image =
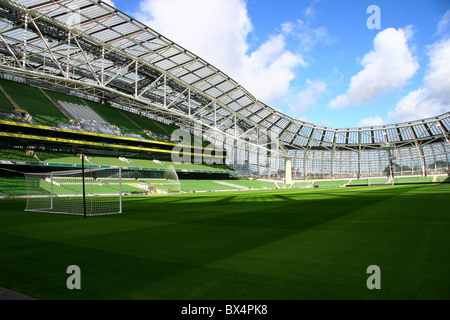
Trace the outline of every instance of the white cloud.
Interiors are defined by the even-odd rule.
[[[202,0],[142,0],[140,4],[140,11],[136,14],[139,19],[153,29],[161,33],[168,38],[203,58],[226,73],[231,73],[236,70],[241,63],[241,59],[248,49],[246,38],[253,27],[247,13],[245,3],[241,0],[220,0],[216,1]]]
[[[367,53],[360,62],[364,68],[356,75],[352,77],[349,86],[348,91],[344,94],[338,96],[329,103],[329,107],[335,109],[365,104],[375,100],[379,95],[392,89],[402,87],[416,72],[419,66],[408,45],[408,36],[412,31],[410,27],[404,29],[400,29],[388,28],[378,33],[374,40],[374,50]]]
[[[250,54],[247,38],[253,27],[247,12],[245,0],[218,0],[214,1],[206,0],[142,0],[140,4],[140,12],[135,15],[150,27],[209,62],[239,82],[252,94],[258,99],[267,103],[273,103],[289,92],[290,82],[295,76],[296,67],[307,65],[301,55],[294,53],[286,48],[285,27],[282,32],[271,37]]]
[[[423,87],[411,92],[399,101],[393,111],[389,112],[387,121],[392,122],[398,122],[414,120],[435,116],[449,111],[450,101],[450,39],[445,39],[435,43],[429,47],[428,53],[429,61],[427,72],[424,78],[424,83]]]
[[[303,12],[303,13],[307,20],[311,20],[315,17],[316,13],[316,11],[315,4],[319,2],[321,0],[312,0],[309,5]]]
[[[260,46],[260,48],[249,56],[246,55],[242,57],[243,64],[241,66],[240,70],[236,72],[237,79],[247,89],[257,97],[257,99],[266,102],[275,101],[289,94],[290,83],[295,77],[294,69],[298,66],[306,66],[306,62],[299,56],[285,49],[285,40],[284,36],[280,34],[270,39],[265,43]]]
[[[380,116],[376,115],[377,116],[365,118],[360,120],[360,122],[356,125],[359,127],[365,127],[376,126],[380,126],[384,124],[383,120]]]
[[[304,11],[305,16],[309,18],[310,18],[314,17],[315,13],[314,3],[310,3],[310,4]]]
[[[298,93],[293,95],[289,98],[288,105],[290,109],[290,112],[296,115],[306,111],[310,107],[315,105],[317,101],[322,95],[326,91],[327,83],[321,79],[317,80],[312,80],[308,79],[306,82],[306,88],[302,91]]]
[[[102,2],[104,2],[114,7],[115,7],[115,5],[113,1],[111,0],[102,0]]]
[[[282,29],[285,34],[293,38],[294,42],[297,43],[297,50],[300,52],[310,52],[314,48],[319,45],[331,45],[334,41],[325,27],[312,27],[311,24],[300,19],[299,19],[294,22],[287,22],[282,24]]]
[[[450,9],[446,11],[446,12],[442,17],[439,22],[437,26],[437,32],[438,34],[442,34],[445,33],[450,25]]]
[[[450,100],[450,39],[447,39],[437,42],[430,46],[428,54],[430,60],[427,73],[424,80],[425,82],[425,87],[429,90],[435,95],[445,100]]]

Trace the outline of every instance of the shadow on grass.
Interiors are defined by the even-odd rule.
[[[246,252],[328,223],[369,207],[375,208],[379,204],[412,190],[415,198],[430,194],[433,189],[416,186],[406,188],[339,191],[290,192],[285,194],[274,192],[238,194],[193,195],[176,197],[153,198],[135,202],[131,199],[124,202],[124,215],[110,217],[98,217],[87,221],[99,230],[98,234],[85,236],[80,225],[80,234],[50,241],[28,227],[28,233],[7,229],[8,224],[32,224],[38,231],[40,219],[43,223],[65,221],[74,217],[54,217],[50,215],[34,215],[31,220],[27,214],[12,212],[1,217],[4,232],[0,232],[0,284],[38,298],[51,299],[156,299],[170,296],[180,298],[189,293],[192,285],[198,283],[198,290],[208,285],[202,277],[206,269],[211,273],[209,278],[221,278],[222,270],[210,270],[209,265],[215,262],[242,255]],[[71,293],[65,286],[67,265],[78,264],[83,272],[83,290]],[[112,228],[111,224],[121,225],[124,219],[161,221],[169,224],[126,230],[116,227]],[[185,280],[179,287],[165,287],[164,283],[171,283],[168,279],[181,278],[188,274],[194,274],[199,278]],[[301,243],[291,243],[293,249],[285,249],[285,256],[294,256]],[[8,210],[14,210],[14,201],[7,204]],[[264,261],[271,264],[271,256],[268,252]],[[238,263],[245,270],[246,262],[238,259]],[[400,199],[407,202],[409,195]],[[16,204],[24,205],[22,200]],[[59,228],[55,222],[55,230]]]

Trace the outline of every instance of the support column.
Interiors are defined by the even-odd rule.
[[[288,185],[292,184],[292,165],[291,158],[286,158],[285,161],[285,184],[289,184]]]
[[[303,164],[304,180],[307,181],[307,169],[308,171],[307,164],[307,152],[305,149],[304,153]]]
[[[335,167],[335,146],[332,147],[331,156],[331,172],[332,180],[336,179],[335,178],[335,173],[334,175]]]
[[[361,168],[361,160],[362,162],[361,155],[361,150],[359,149],[357,153],[358,155],[358,161],[357,178],[358,180],[362,179]]]
[[[25,15],[24,30],[23,48],[22,63],[22,68],[25,69],[26,69],[27,56],[27,45],[28,37],[27,39],[28,31],[28,14]]]
[[[427,175],[426,167],[425,158],[422,148],[419,146],[417,146],[421,163],[422,171],[422,177],[426,177]]]

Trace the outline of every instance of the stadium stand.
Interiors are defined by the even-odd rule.
[[[427,177],[402,177],[396,178],[394,179],[394,183],[424,183],[431,182],[433,181],[433,177],[431,176]]]
[[[30,155],[27,155],[26,150],[22,149],[21,149],[0,148],[0,160],[7,160],[28,161],[35,161],[34,157]]]
[[[110,125],[106,121],[95,112],[87,106],[85,105],[72,103],[72,102],[61,101],[57,101],[60,106],[67,112],[68,112],[72,119],[76,119],[80,121],[86,121],[99,124],[100,125]]]
[[[370,185],[379,185],[388,184],[390,180],[391,179],[383,178],[374,178],[369,180]]]
[[[85,184],[86,193],[99,194],[108,194],[117,193],[120,187],[119,184],[108,184],[106,185],[99,182],[94,183],[90,182]],[[58,195],[81,194],[82,192],[82,187],[81,183],[68,183],[64,184],[59,185],[53,184],[53,193]],[[141,192],[144,190],[123,183],[121,187],[123,192]],[[44,180],[40,180],[40,187],[48,193],[51,189],[51,183]]]
[[[68,124],[70,123],[66,116],[51,102],[39,88],[30,86],[22,83],[14,82],[2,79],[0,79],[0,85],[15,102],[18,106],[32,116],[33,123],[43,125],[54,126],[60,123],[64,123]]]
[[[233,187],[231,186],[218,183],[212,180],[180,180],[180,184],[181,190],[186,192],[193,191],[211,191],[232,190],[239,190],[239,188]]]
[[[128,117],[128,112],[126,116],[118,109],[111,107],[106,106],[94,101],[88,100],[83,100],[86,105],[90,107],[94,111],[98,114],[109,123],[117,127],[121,131],[126,134],[132,134],[140,137],[145,139],[145,134],[143,133],[143,129],[137,125],[132,121],[130,121]]]
[[[230,173],[235,171],[231,167],[224,165],[190,164],[192,163],[177,163],[167,160],[162,161],[150,159],[128,158],[126,163],[117,157],[105,156],[88,156],[85,164],[97,166],[117,166],[125,168],[146,168],[158,170],[167,169],[174,169],[181,172],[226,172]],[[41,161],[42,165],[57,164],[65,164],[69,166],[74,165],[81,165],[81,156],[68,153],[41,151],[32,152],[35,156],[26,154],[26,149],[2,148],[0,146],[0,161],[20,161],[33,162]]]
[[[11,102],[6,96],[2,90],[0,88],[0,113],[3,113],[10,114],[13,112],[14,108],[13,104]],[[2,118],[4,118],[3,116]]]
[[[312,187],[313,183],[312,181],[308,182],[295,182],[293,186],[295,188],[301,188]]]
[[[314,186],[323,187],[339,187],[344,186],[347,182],[348,184],[348,180],[332,180],[328,181],[316,181],[314,184]]]
[[[101,103],[84,98],[8,80],[0,79],[0,119],[15,120],[43,126],[48,126],[46,130],[61,130],[57,127],[73,130],[86,135],[90,132],[110,135],[117,139],[127,139],[122,137],[129,137],[144,141],[150,138],[171,148],[171,135],[176,128],[135,113],[105,105]],[[388,184],[390,180],[386,178],[376,178],[356,180],[338,180],[307,182],[296,182],[290,185],[271,181],[232,179],[226,177],[222,180],[189,179],[188,175],[180,179],[180,183],[165,179],[123,179],[123,191],[131,193],[143,191],[135,185],[153,187],[160,191],[167,192],[180,188],[184,192],[205,191],[263,189],[321,187],[338,187],[347,184],[360,185]],[[206,172],[233,173],[235,169],[223,164],[212,164],[176,163],[156,155],[154,159],[142,158],[142,154],[136,153],[135,155],[117,156],[90,154],[86,159],[86,165],[102,167],[117,166],[130,170],[146,170],[155,171],[174,170],[179,173],[202,173]],[[81,157],[75,152],[32,151],[25,144],[22,148],[0,147],[0,161],[4,163],[17,161],[17,164],[26,163],[32,165],[56,167],[61,166],[81,166]],[[26,193],[23,177],[15,176],[3,178],[0,182],[2,195],[22,195]],[[395,183],[419,183],[432,182],[434,177],[403,177],[395,179]],[[75,186],[61,178],[60,185],[54,191],[67,195]],[[88,181],[99,194],[111,192],[112,185],[100,186],[101,181]],[[32,116],[28,120],[20,116],[19,108]],[[440,182],[449,182],[448,177],[440,176],[434,179]],[[203,141],[203,146],[209,145],[209,141]],[[44,135],[41,140],[45,139],[52,140]],[[44,189],[48,186],[43,184],[40,188]],[[192,137],[192,145],[196,136]]]
[[[229,182],[232,184],[239,186],[245,187],[251,189],[275,189],[276,187],[275,183],[267,181],[255,180],[245,180],[239,179],[241,180],[230,180]]]
[[[25,195],[27,194],[27,190],[24,176],[13,176],[9,175],[7,176],[0,176],[0,194],[2,194],[6,196],[17,195]]]
[[[104,105],[98,102],[55,91],[35,87],[22,83],[4,79],[0,79],[0,119],[12,119],[15,107],[8,98],[5,93],[17,104],[18,108],[31,115],[31,123],[42,125],[68,128],[71,119],[78,121],[71,129],[102,133],[111,135],[150,139],[158,141],[170,142],[172,133],[177,128],[131,112]],[[25,122],[22,117],[14,117],[15,121]],[[211,143],[203,140],[201,146],[207,146]],[[190,144],[194,145],[194,135]],[[11,114],[7,118],[6,114]]]
[[[368,179],[361,179],[359,180],[353,180],[348,184],[353,185],[368,185],[369,182]]]

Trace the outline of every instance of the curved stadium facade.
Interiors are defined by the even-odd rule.
[[[310,177],[317,179],[385,177],[394,175],[416,175],[423,176],[448,172],[450,148],[450,112],[431,118],[383,126],[354,128],[329,128],[300,121],[283,114],[260,101],[230,77],[207,62],[139,22],[105,3],[89,0],[57,1],[35,0],[8,1],[0,0],[0,72],[3,78],[41,85],[101,102],[107,101],[110,106],[151,118],[201,136],[219,148],[226,150],[226,163],[243,176],[268,177],[276,176],[291,184],[291,179],[302,179]]]

